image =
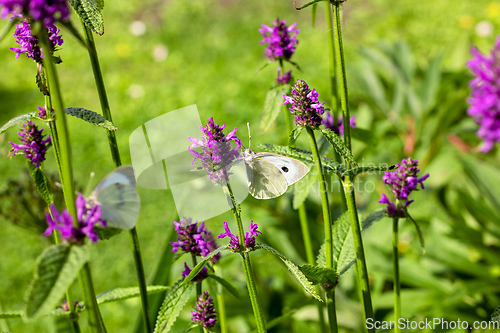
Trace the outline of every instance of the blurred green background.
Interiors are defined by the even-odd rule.
[[[480,144],[475,135],[478,126],[466,115],[469,74],[465,66],[471,45],[476,45],[484,52],[488,52],[500,30],[500,3],[487,0],[465,1],[435,0],[410,1],[350,0],[344,3],[343,28],[351,108],[359,127],[373,131],[377,140],[370,145],[354,141],[354,153],[361,163],[395,163],[410,155],[420,161],[422,173],[431,173],[425,190],[413,194],[410,212],[420,222],[427,240],[426,255],[422,255],[413,227],[403,222],[400,243],[403,291],[403,317],[417,319],[441,317],[451,320],[487,320],[495,307],[500,305],[500,260],[497,255],[500,248],[500,186],[498,149],[482,156],[470,148]],[[291,1],[174,0],[165,1],[105,2],[105,34],[96,41],[123,160],[129,164],[128,137],[133,130],[153,117],[196,103],[203,122],[211,116],[228,129],[238,127],[237,133],[245,145],[248,138],[246,122],[252,127],[252,142],[285,143],[283,115],[279,116],[276,126],[269,133],[260,133],[259,126],[265,96],[276,76],[274,64],[255,74],[264,60],[259,29],[261,24],[269,25],[278,17],[298,24],[300,41],[293,59],[303,70],[293,74],[318,90],[321,101],[329,102],[327,31],[324,19],[324,3],[319,3],[315,26],[311,25],[311,9],[295,11]],[[13,225],[11,220],[26,220],[25,210],[19,200],[3,196],[1,217],[0,304],[4,311],[20,310],[25,289],[30,280],[35,259],[49,243],[39,232]],[[293,310],[294,314],[269,332],[315,331],[317,317],[314,301],[307,297],[276,258],[261,252],[252,255],[268,320],[276,318]],[[255,220],[263,234],[258,241],[270,244],[299,264],[306,263],[297,216],[291,205],[289,193],[276,200],[262,201],[247,199],[243,204],[244,222]],[[44,102],[35,86],[35,64],[24,56],[17,60],[10,48],[16,45],[12,34],[0,43],[0,58],[3,74],[0,79],[0,125],[17,115],[33,111]],[[142,205],[138,228],[146,274],[152,279],[168,239],[176,213],[170,192],[139,189]],[[61,29],[65,43],[58,53],[64,62],[58,66],[65,105],[101,112],[87,53],[66,29]],[[364,234],[377,319],[392,318],[391,223],[385,218]],[[137,285],[128,233],[123,233],[93,247],[91,264],[97,294],[112,288]],[[84,189],[92,170],[100,180],[113,168],[105,131],[75,119],[69,119],[76,182]],[[338,295],[339,322],[343,330],[357,332],[361,326],[361,311],[351,271],[341,278]],[[140,307],[139,299],[102,305],[103,316],[110,332],[134,331]],[[8,181],[22,178],[25,162],[23,156],[8,160],[9,142],[17,140],[16,126],[0,137],[0,192],[6,190]],[[362,216],[381,208],[377,203],[381,193],[387,193],[379,174],[362,178],[358,202]],[[227,294],[231,332],[249,332],[252,326],[251,309],[246,296],[238,300]],[[319,199],[312,195],[308,201],[308,213],[316,251],[323,241]],[[243,273],[237,256],[225,255],[221,265],[222,275],[243,290],[245,286]],[[56,330],[50,318],[33,323],[10,320],[8,325],[11,332],[52,332]],[[221,232],[223,222],[232,220],[231,213],[227,213],[206,222],[216,235]],[[174,331],[182,333],[189,321],[191,301],[181,315]],[[170,281],[179,279],[183,264],[180,260],[174,266]],[[44,169],[54,173],[57,169],[50,153]],[[339,214],[339,197],[335,194],[333,200],[335,215]],[[308,148],[305,141],[299,140],[298,147]],[[77,17],[73,14],[73,23],[79,28]]]

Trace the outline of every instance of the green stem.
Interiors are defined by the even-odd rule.
[[[202,281],[198,281],[200,282],[196,282],[196,299],[198,302],[199,297],[202,293]],[[194,267],[197,265],[197,260],[195,255],[193,254],[191,254],[193,268]],[[200,333],[204,333],[204,327],[201,325],[199,325],[199,329]]]
[[[324,294],[326,295],[325,301],[326,300],[327,311],[329,320],[330,328],[330,332],[338,332],[338,328],[336,312],[335,297],[335,287],[332,288]]]
[[[257,332],[261,333],[263,332],[267,332],[263,316],[262,309],[258,295],[253,272],[248,252],[240,252],[242,262],[250,299],[257,327]],[[245,239],[244,231],[239,210],[239,204],[237,204],[229,183],[223,187],[225,193],[231,201],[233,206],[232,209],[238,231],[238,235],[241,251],[245,251],[244,239]]]
[[[314,132],[310,127],[306,127],[314,161],[317,170],[322,204],[322,208],[325,232],[325,244],[326,268],[333,268],[332,227],[328,197],[326,190],[325,182],[321,160]],[[327,304],[327,311],[329,319],[330,332],[338,332],[335,305],[334,299],[330,299],[331,293],[327,293],[326,306]]]
[[[314,265],[315,261],[314,255],[312,247],[311,239],[310,235],[308,222],[306,209],[305,204],[301,204],[298,209],[300,222],[301,226],[302,236],[303,238],[307,261],[309,265]]]
[[[81,288],[84,294],[85,300],[85,306],[88,313],[88,323],[91,332],[105,333],[106,331],[101,315],[99,311],[95,292],[92,281],[92,277],[90,267],[88,262],[83,267],[79,274],[79,279]]]
[[[223,293],[221,291],[216,293],[218,308],[218,320],[221,333],[226,333],[228,332],[227,325],[227,318],[225,306],[225,301]],[[220,273],[218,268],[217,265],[214,265],[214,270],[216,274],[220,276]]]
[[[142,308],[144,319],[144,324],[148,333],[153,331],[152,325],[149,319],[149,307],[147,289],[147,284],[144,273],[143,263],[141,257],[140,246],[137,233],[135,227],[130,230],[130,234],[133,247],[133,252],[136,268],[137,277],[139,282],[139,287],[141,296]]]
[[[56,113],[55,126],[58,130],[57,141],[54,146],[58,145],[59,149],[59,156],[58,165],[66,206],[75,223],[77,219],[75,197],[73,183],[73,176],[71,160],[71,151],[69,135],[58,77],[54,62],[53,62],[46,29],[42,27],[39,34],[39,40],[45,56],[43,64],[47,74],[47,85],[51,94],[51,100],[54,104]],[[90,268],[87,262],[79,275],[85,296],[85,302],[89,311],[89,325],[92,327],[91,321],[97,324],[96,332],[106,332],[101,319],[94,292],[90,272]],[[47,116],[50,117],[51,109],[47,109]],[[95,321],[96,317],[99,322]]]
[[[92,32],[82,20],[83,28],[89,56],[95,80],[103,115],[108,121],[112,122],[112,117],[103,77]],[[141,256],[140,250],[140,246],[137,235],[136,226],[130,230],[130,234],[132,241],[135,264],[138,281],[141,297],[143,316],[144,314],[144,324],[147,333],[153,333],[153,328],[149,314],[149,301],[147,291],[147,285],[144,271],[144,267]],[[117,168],[122,164],[119,150],[116,138],[115,131],[107,130],[108,141],[112,157]]]
[[[361,293],[361,301],[363,308],[364,323],[368,317],[373,319],[373,311],[369,286],[368,275],[361,234],[361,230],[355,201],[354,188],[350,174],[346,174],[344,184],[345,197],[351,223],[351,228],[353,235],[356,253],[357,280]],[[348,105],[348,91],[345,67],[344,53],[343,51],[341,27],[340,6],[340,2],[334,2],[332,6],[333,8],[334,34],[334,44],[335,48],[338,90],[340,95],[340,101],[343,117],[344,141],[349,150],[351,150],[351,138],[350,115]],[[347,169],[351,169],[351,163],[346,160]],[[368,332],[375,332],[371,328]]]
[[[393,220],[393,261],[394,273],[393,271],[394,277],[394,310],[395,322],[397,323],[401,317],[401,305],[400,284],[399,263],[398,242],[399,244],[398,237],[398,217],[394,217]],[[401,332],[397,324],[396,328],[395,332],[397,333]]]

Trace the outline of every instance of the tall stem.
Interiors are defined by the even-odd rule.
[[[103,115],[108,121],[112,122],[112,117],[106,91],[103,77],[92,32],[82,21],[86,44],[95,80]],[[144,271],[144,267],[141,256],[140,249],[140,245],[138,240],[136,228],[135,227],[130,230],[130,234],[132,243],[137,275],[141,298],[143,317],[144,315],[144,324],[147,333],[152,333],[153,329],[149,314],[149,301],[147,291],[147,285]],[[116,138],[115,132],[111,130],[107,130],[108,141],[112,157],[117,168],[122,164],[119,150]]]
[[[227,325],[227,319],[224,296],[222,292],[217,292],[216,297],[217,297],[218,311],[218,320],[221,333],[226,333],[228,332]],[[219,267],[216,265],[214,265],[214,270],[216,274],[216,275],[221,276],[219,271]]]
[[[368,275],[361,234],[361,230],[355,200],[354,188],[351,175],[346,174],[344,184],[344,188],[347,206],[351,223],[351,228],[353,235],[357,260],[356,259],[358,285],[361,291],[361,302],[364,310],[363,312],[365,323],[368,318],[373,319],[373,311],[369,286]],[[344,55],[342,41],[340,7],[340,2],[337,1],[333,3],[333,13],[336,63],[337,73],[337,79],[339,94],[343,116],[344,142],[350,151],[351,149],[351,139],[350,116],[348,105],[348,92],[346,76]],[[347,169],[351,169],[351,163],[346,160]],[[373,328],[368,331],[374,332]]]
[[[258,295],[253,272],[250,260],[249,253],[247,252],[240,252],[240,256],[242,261],[243,266],[251,303],[257,327],[257,333],[267,332],[263,316],[262,309]],[[223,187],[225,193],[231,201],[233,214],[237,225],[239,242],[241,251],[245,251],[245,246],[244,242],[245,236],[238,205],[235,199],[229,183]]]
[[[400,284],[399,263],[398,242],[399,244],[398,235],[398,217],[393,217],[393,250],[394,286],[393,288],[394,292],[394,315],[395,321],[397,324],[401,316],[401,307]],[[398,325],[396,325],[395,333],[400,333],[400,329]]]
[[[328,195],[326,191],[325,181],[323,171],[321,160],[315,137],[314,132],[310,127],[306,127],[309,139],[313,157],[316,167],[318,175],[318,180],[320,187],[325,234],[325,238],[326,268],[333,268],[333,259],[332,236],[332,228]],[[330,297],[334,296],[334,293],[327,293],[327,298],[326,303],[329,320],[330,332],[338,332],[335,305],[335,300],[330,298]]]
[[[39,40],[45,56],[43,62],[47,75],[47,83],[55,109],[56,116],[55,125],[58,130],[57,142],[53,145],[58,145],[59,149],[59,154],[58,167],[61,173],[60,175],[66,206],[74,221],[77,221],[76,207],[73,183],[73,176],[71,160],[71,151],[69,135],[58,77],[54,62],[52,60],[51,50],[47,35],[46,29],[42,27],[39,34]],[[90,273],[90,268],[87,262],[79,273],[79,276],[85,296],[85,300],[89,314],[89,325],[97,332],[105,332],[104,324],[102,322],[97,304]],[[48,117],[52,109],[47,109]]]

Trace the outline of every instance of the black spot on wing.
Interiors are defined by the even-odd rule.
[[[283,172],[288,173],[289,171],[288,167],[284,166],[282,166],[281,169]]]

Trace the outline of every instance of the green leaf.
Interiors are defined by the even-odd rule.
[[[357,165],[351,152],[345,145],[341,137],[336,134],[336,133],[332,131],[327,129],[324,129],[320,131],[323,135],[330,143],[339,154],[346,160],[353,164],[354,166]]]
[[[240,297],[238,290],[231,284],[229,282],[222,278],[218,276],[213,274],[209,274],[208,277],[214,280],[220,284],[222,286],[236,298],[239,299]]]
[[[261,123],[261,132],[267,132],[272,126],[274,124],[279,113],[284,109],[283,104],[284,100],[282,96],[287,93],[288,93],[290,89],[290,85],[278,85],[271,88],[268,92],[265,99],[264,106]]]
[[[117,130],[118,128],[111,123],[111,122],[107,120],[101,115],[95,112],[82,108],[69,107],[65,109],[66,114],[79,118],[83,120],[96,126],[104,128],[110,130]]]
[[[32,164],[28,160],[27,165],[28,169],[31,176],[39,193],[47,205],[48,206],[54,203],[53,193],[51,191],[50,184],[48,179],[43,171],[41,167],[37,168]]]
[[[110,227],[101,227],[97,226],[93,229],[97,232],[99,239],[100,240],[105,240],[109,239],[114,236],[122,232],[125,229]]]
[[[98,7],[101,11],[104,7],[104,0],[96,0],[96,2],[98,6]]]
[[[0,313],[0,319],[20,319],[22,316],[21,312],[4,312]]]
[[[377,166],[369,166],[361,165],[352,169],[351,170],[351,171],[354,176],[357,175],[363,174],[369,172],[380,172],[387,171],[391,170],[395,168],[395,165],[388,166],[390,165],[384,166],[381,165]]]
[[[295,145],[296,141],[300,135],[303,129],[303,127],[295,127],[292,131],[289,136],[288,146],[292,147]]]
[[[500,322],[500,306],[498,307],[497,307],[491,315],[491,321],[493,321]]]
[[[417,231],[418,236],[420,244],[424,253],[425,253],[425,244],[424,240],[423,235],[420,228],[418,224],[411,216],[408,212],[407,208],[404,204],[402,208],[405,214],[406,218],[412,222],[413,222],[414,225]]]
[[[104,24],[102,15],[99,9],[99,6],[96,0],[69,0],[71,5],[80,17],[86,26],[99,35],[103,35],[104,31]]]
[[[86,247],[82,246],[70,246],[66,244],[58,244],[48,248],[38,257],[33,278],[25,298],[26,304],[25,314],[26,319],[32,319],[50,312],[59,305],[67,290],[73,282],[84,264],[88,261],[89,257]]]
[[[366,144],[370,146],[376,146],[378,142],[378,141],[373,132],[364,129],[358,128],[354,128],[350,130],[353,138]]]
[[[188,300],[190,294],[188,291],[194,284],[185,284],[180,280],[171,287],[160,309],[156,323],[154,333],[168,332],[174,323],[178,316],[180,312]]]
[[[317,283],[326,284],[332,286],[337,285],[338,281],[336,272],[334,269],[310,265],[306,264],[299,267],[299,268],[305,275],[309,280],[316,284]]]
[[[26,114],[15,117],[10,120],[0,128],[0,134],[4,133],[7,130],[11,127],[20,123],[23,123],[37,116],[37,112],[32,112],[27,114]]]
[[[96,297],[98,304],[102,304],[116,301],[120,301],[140,296],[140,291],[139,287],[131,287],[127,288],[117,288],[104,292],[100,294]],[[169,287],[163,286],[147,286],[147,291],[148,295],[149,295],[165,291],[169,289]]]
[[[258,249],[263,249],[273,254],[283,261],[289,270],[297,279],[302,285],[307,292],[320,301],[323,301],[320,296],[316,292],[312,283],[307,278],[297,265],[296,265],[286,257],[273,248],[267,245],[258,243],[255,248]]]
[[[181,283],[185,284],[188,284],[201,270],[207,262],[217,254],[224,250],[228,248],[229,245],[219,247],[211,252],[198,263],[192,270],[189,275],[185,277],[184,281]]]
[[[334,224],[332,230],[333,240],[333,267],[336,271],[336,275],[342,275],[349,270],[349,269],[355,262],[356,256],[348,211],[346,211]],[[363,231],[384,217],[384,210],[379,210],[369,215],[361,222],[362,230]],[[321,267],[326,267],[325,244],[323,244],[320,250],[317,260],[317,265]]]

